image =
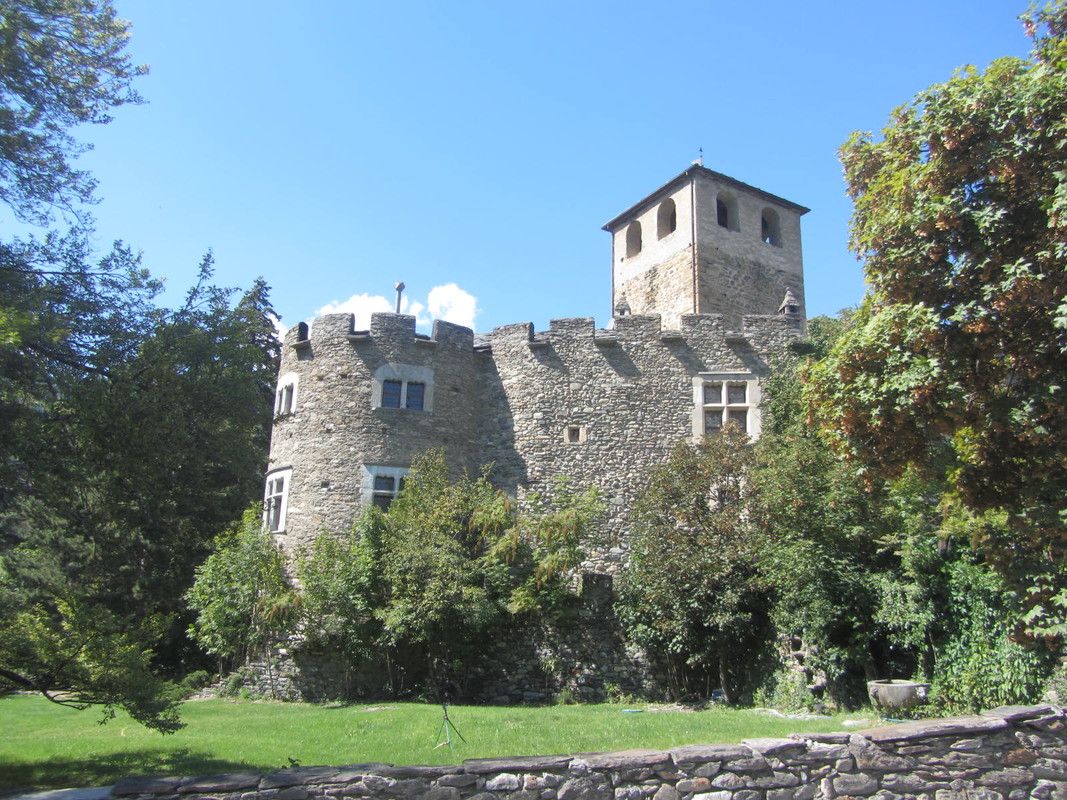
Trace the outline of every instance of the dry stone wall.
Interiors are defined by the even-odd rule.
[[[782,800],[852,798],[944,800],[1011,800],[1067,798],[1067,721],[1063,709],[1047,706],[1001,708],[978,716],[916,722],[853,733],[802,734],[783,739],[754,739],[735,745],[687,745],[673,750],[469,760],[458,766],[395,766],[382,764],[286,769],[268,774],[253,772],[197,778],[129,778],[116,784],[112,796],[143,800],[308,800],[312,798],[357,798],[441,800]]]

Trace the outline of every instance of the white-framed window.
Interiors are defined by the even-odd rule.
[[[268,473],[266,477],[263,520],[265,528],[272,533],[281,533],[285,531],[289,489],[292,475],[292,468],[286,468]]]
[[[361,491],[363,505],[372,504],[383,510],[387,510],[392,502],[402,489],[409,468],[396,466],[364,464],[362,468]]]
[[[694,377],[694,435],[698,438],[708,435],[728,425],[737,425],[749,436],[754,439],[758,437],[761,423],[759,409],[760,390],[758,381],[750,374],[737,372],[705,373]]]
[[[295,412],[297,399],[298,375],[294,373],[287,373],[279,378],[274,411],[276,417],[286,416]]]
[[[429,412],[433,411],[433,370],[428,367],[388,363],[378,368],[373,375],[372,400],[372,408],[390,408]]]

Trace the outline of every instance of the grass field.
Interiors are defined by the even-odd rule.
[[[122,715],[102,726],[97,712],[63,709],[34,696],[14,696],[0,700],[0,789],[105,785],[130,774],[208,774],[247,768],[266,770],[290,765],[290,759],[304,765],[337,765],[378,761],[396,764],[441,764],[477,757],[588,752],[642,747],[667,748],[689,743],[735,742],[747,738],[785,735],[792,732],[840,730],[841,717],[812,720],[785,719],[751,711],[720,709],[694,712],[661,711],[641,706],[600,705],[533,707],[452,707],[449,714],[467,744],[453,737],[454,748],[436,747],[443,717],[439,706],[405,703],[335,706],[288,703],[213,700],[186,702],[181,713],[187,728],[165,737],[146,729]]]

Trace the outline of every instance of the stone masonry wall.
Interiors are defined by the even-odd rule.
[[[661,314],[667,326],[679,325],[681,315],[695,313],[693,258],[692,250],[688,247],[661,262],[649,267],[629,278],[616,281],[616,302],[624,296],[634,315]]]
[[[697,311],[702,314],[724,314],[728,328],[736,329],[743,314],[775,314],[787,288],[800,300],[801,318],[805,316],[803,269],[800,213],[755,193],[746,192],[699,174],[696,179],[696,239],[698,268]],[[716,201],[720,193],[731,197],[737,202],[738,230],[732,230],[718,225]],[[764,208],[771,208],[778,216],[782,238],[779,246],[763,243],[761,235],[761,219]]]
[[[375,313],[369,332],[353,332],[351,315],[330,315],[317,319],[306,342],[299,340],[297,327],[285,336],[280,374],[298,376],[296,409],[275,421],[270,454],[270,470],[291,468],[285,531],[276,537],[290,556],[324,530],[342,530],[351,525],[360,508],[362,465],[408,467],[415,456],[432,448],[442,448],[454,470],[494,463],[493,482],[522,499],[530,490],[551,493],[557,478],[566,477],[578,488],[596,486],[608,508],[586,570],[614,573],[622,566],[627,549],[628,511],[643,488],[649,467],[664,462],[676,442],[695,439],[697,414],[693,380],[701,373],[738,372],[751,378],[753,402],[774,356],[802,333],[798,316],[745,317],[743,332],[728,334],[720,315],[683,315],[678,330],[663,330],[659,316],[616,317],[613,329],[595,330],[591,318],[553,320],[547,332],[535,334],[529,323],[498,328],[476,349],[471,330],[437,321],[432,338],[416,336],[412,316]],[[433,412],[372,407],[373,375],[385,363],[433,370]],[[750,433],[758,432],[759,408],[750,409]],[[567,438],[571,426],[578,428],[577,442]]]
[[[613,231],[612,295],[611,309],[624,294],[634,314],[661,314],[666,327],[678,327],[680,315],[697,312],[694,295],[692,190],[689,183],[677,187],[668,195],[658,197],[636,213],[628,224]],[[675,205],[676,228],[661,237],[659,233],[660,208],[669,201]],[[643,245],[639,254],[627,257],[627,233],[633,221],[641,224]]]
[[[678,332],[662,330],[658,316],[618,316],[613,330],[595,330],[591,319],[554,320],[548,332],[534,336],[529,325],[507,326],[490,334],[491,354],[481,354],[478,365],[483,404],[479,449],[484,460],[494,462],[494,482],[520,496],[527,491],[551,493],[554,479],[565,475],[577,487],[596,486],[607,510],[600,526],[600,540],[584,569],[611,574],[621,569],[628,551],[629,513],[646,483],[649,467],[665,462],[672,447],[679,441],[694,441],[694,379],[701,373],[734,372],[749,374],[757,385],[767,376],[773,356],[801,334],[797,317],[746,317],[744,336],[728,337],[721,317],[712,315],[684,315]],[[567,441],[566,432],[571,425],[581,428],[580,442]],[[758,408],[751,409],[750,431],[758,430]]]
[[[308,800],[312,798],[358,798],[440,800],[750,800],[808,800],[844,798],[947,800],[1010,800],[1067,798],[1067,718],[1060,707],[1005,707],[978,716],[916,722],[853,733],[801,734],[785,739],[754,739],[735,745],[688,745],[665,751],[642,750],[613,753],[468,760],[457,766],[396,766],[381,764],[285,769],[268,774],[252,772],[196,778],[130,778],[115,784],[111,795],[139,800]]]
[[[417,337],[412,315],[373,314],[370,331],[354,332],[351,314],[331,314],[315,319],[308,342],[299,341],[299,325],[285,335],[279,374],[298,376],[295,413],[276,418],[272,434],[269,470],[292,468],[285,529],[276,539],[290,556],[324,530],[346,530],[352,523],[360,504],[363,464],[408,467],[415,456],[432,448],[443,449],[452,469],[476,468],[481,462],[471,447],[478,422],[476,396],[472,390],[476,374],[472,332],[466,328],[437,320],[431,337]],[[433,370],[433,413],[393,408],[371,408],[374,371],[386,364],[401,364]]]

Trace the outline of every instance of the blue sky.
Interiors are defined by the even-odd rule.
[[[365,309],[391,303],[393,282],[403,279],[422,321],[435,314],[465,321],[476,303],[476,329],[529,320],[542,330],[553,317],[594,316],[602,326],[610,316],[610,241],[600,225],[687,167],[702,146],[706,166],[812,208],[802,224],[809,314],[833,313],[863,296],[861,266],[847,250],[848,202],[835,152],[852,129],[880,130],[892,108],[967,62],[983,67],[999,55],[1026,55],[1029,45],[1016,18],[1025,5],[987,0],[874,3],[505,3],[219,2],[115,0],[119,13],[133,23],[130,53],[152,70],[136,84],[148,104],[119,110],[112,124],[83,132],[96,148],[80,160],[100,181],[96,237],[101,248],[119,237],[143,252],[145,265],[168,280],[170,302],[179,302],[204,251],[214,249],[219,282],[240,287],[263,275],[287,327],[327,307]]]

